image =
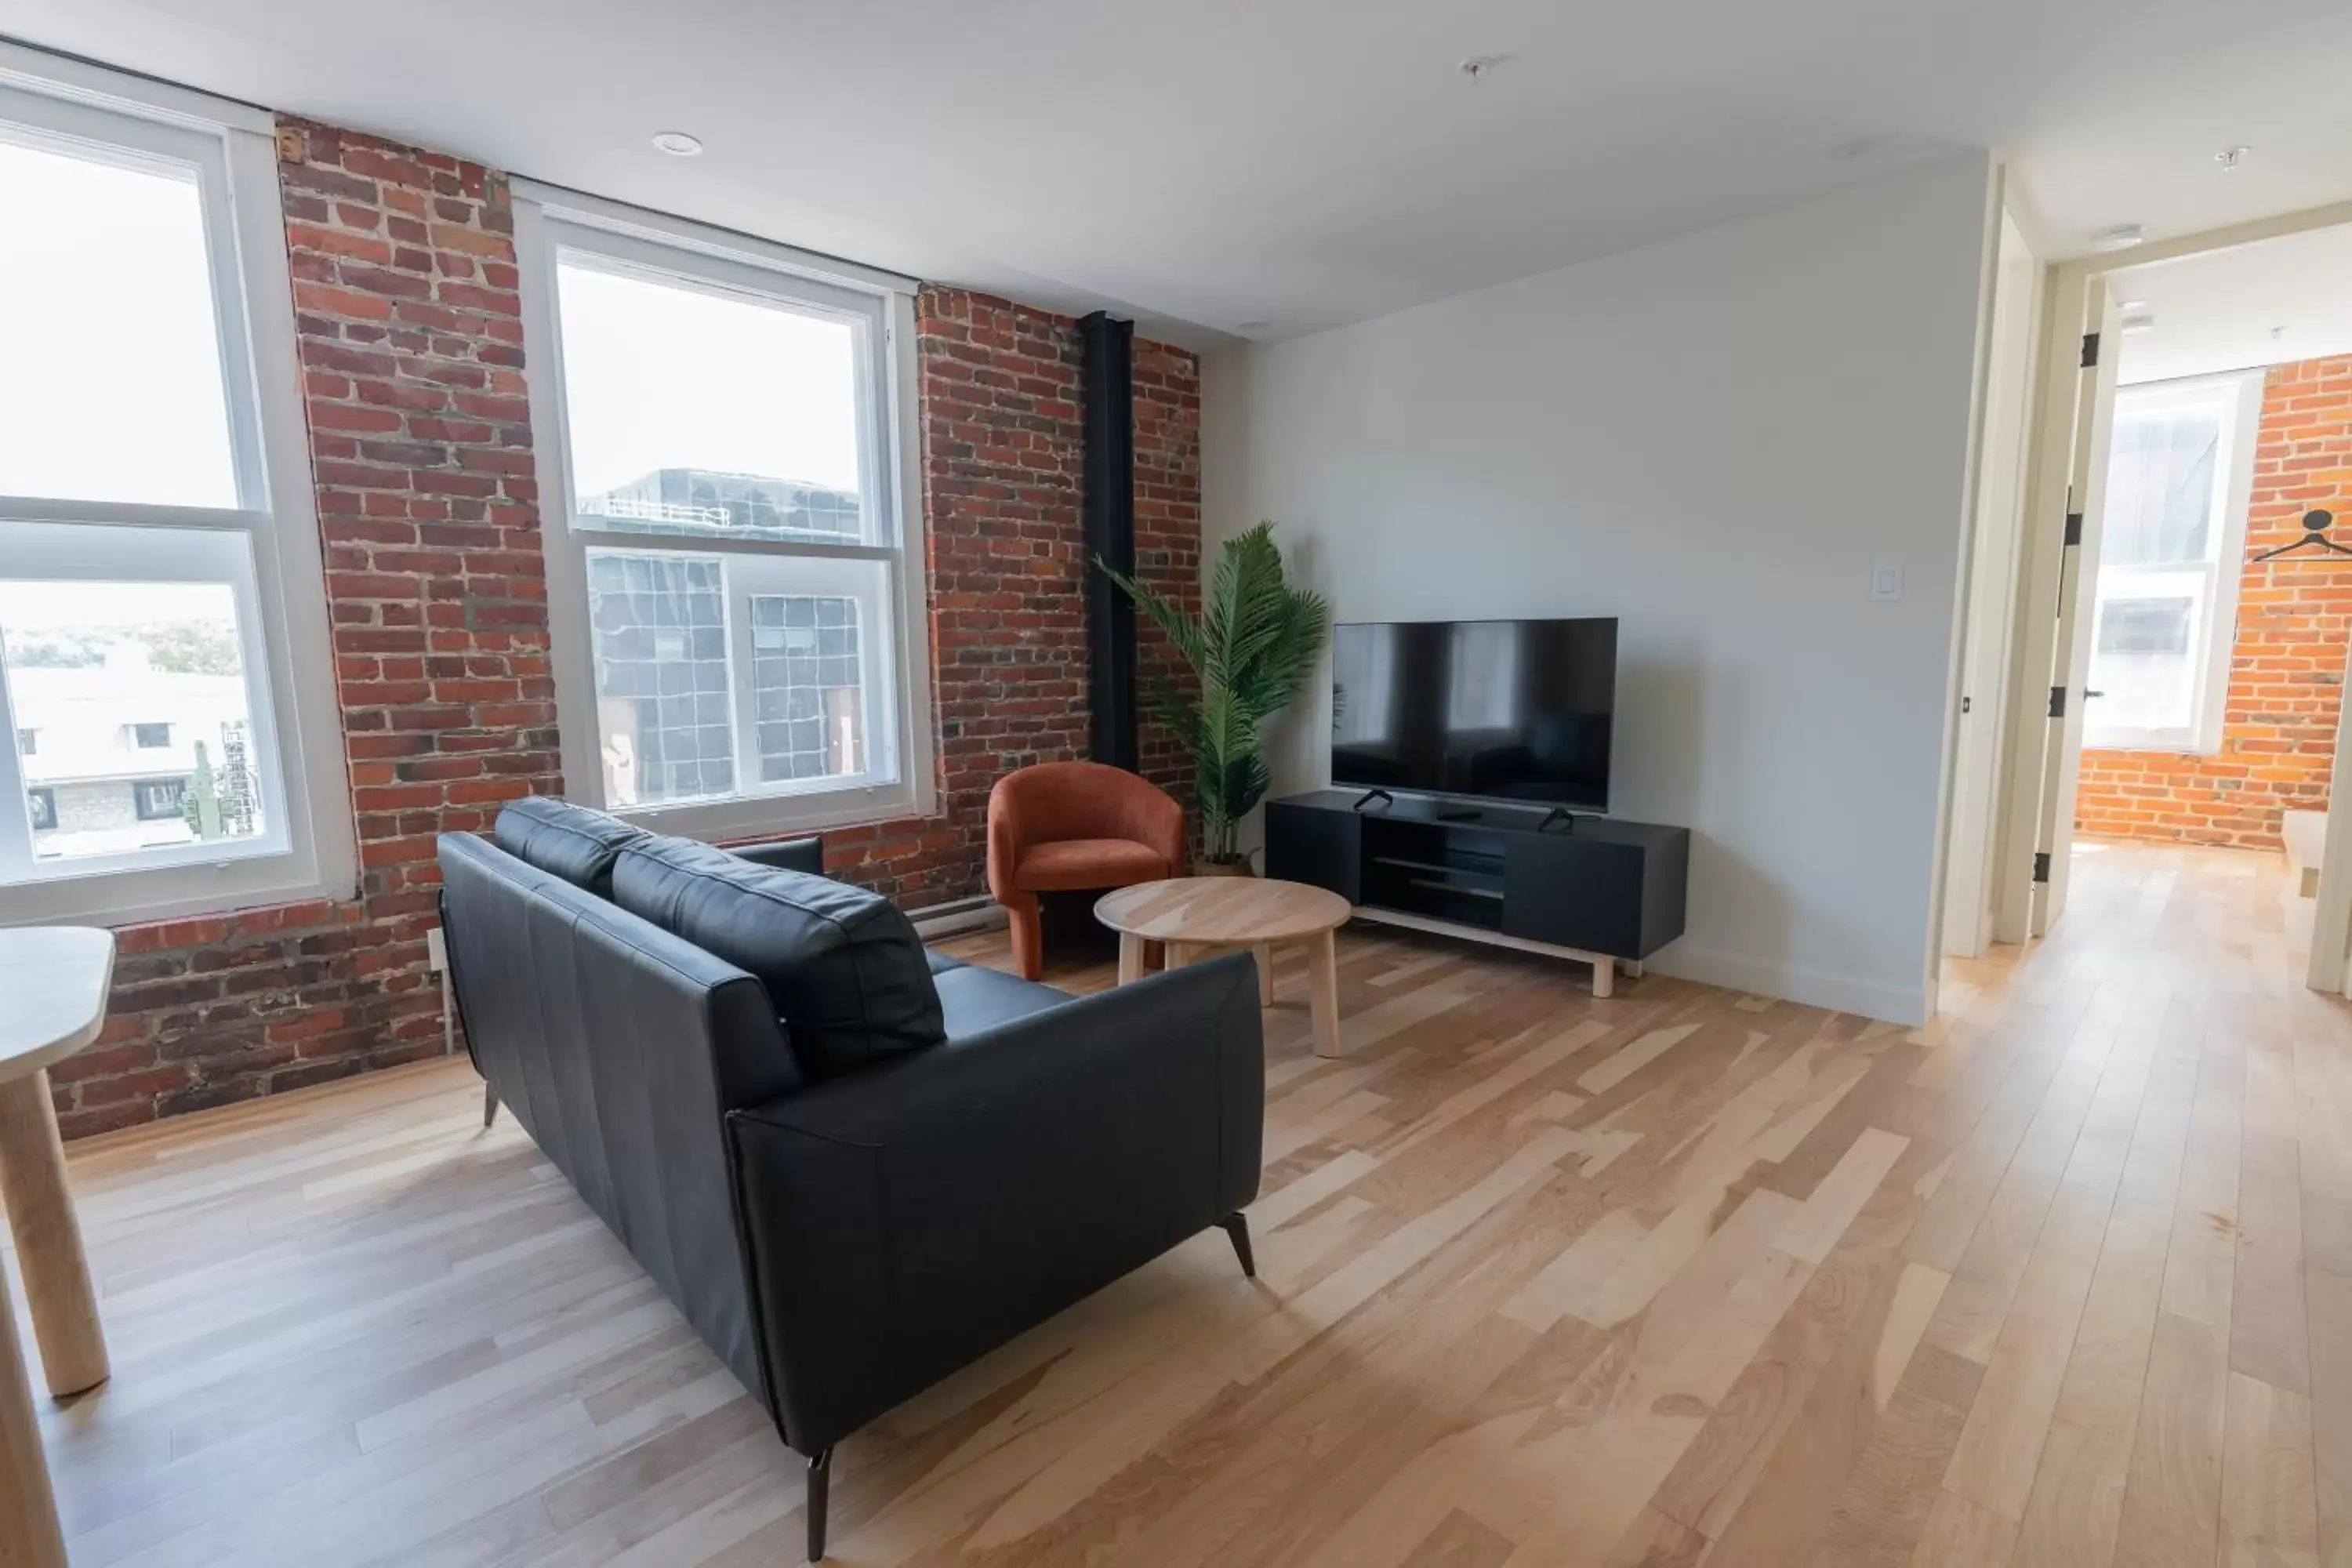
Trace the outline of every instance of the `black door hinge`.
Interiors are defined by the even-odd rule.
[[[2084,515],[2078,511],[2070,511],[2065,515],[2063,542],[2067,546],[2080,545],[2082,540]]]
[[[2060,719],[2065,716],[2067,700],[2066,688],[2063,686],[2054,686],[2051,689],[2048,713],[2048,718]]]
[[[2037,884],[2047,884],[2050,880],[2052,859],[2050,852],[2043,851],[2034,854],[2032,881]]]
[[[2082,342],[2080,364],[2084,368],[2094,368],[2099,363],[2100,333],[2095,331],[2084,334]]]

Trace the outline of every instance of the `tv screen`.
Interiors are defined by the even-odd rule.
[[[1617,624],[1614,617],[1584,619],[1340,624],[1334,628],[1332,778],[1336,785],[1449,794],[1601,810],[1608,805]]]

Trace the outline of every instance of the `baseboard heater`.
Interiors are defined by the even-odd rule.
[[[986,895],[977,895],[908,911],[918,934],[928,941],[1004,925],[1005,912]]]

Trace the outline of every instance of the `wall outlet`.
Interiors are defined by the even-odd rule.
[[[446,973],[447,966],[446,944],[443,930],[436,926],[428,929],[426,935],[428,950],[428,969],[436,973]]]
[[[1873,565],[1871,598],[1874,602],[1900,602],[1903,597],[1903,567],[1897,563],[1880,563]]]

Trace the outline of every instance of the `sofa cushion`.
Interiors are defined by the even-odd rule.
[[[897,1055],[938,1045],[946,1038],[940,1003],[924,948],[906,915],[877,893],[820,877],[752,865],[727,852],[688,840],[656,837],[630,846],[621,853],[613,875],[614,900],[623,908],[755,975],[765,984],[803,1073],[822,1079]]]
[[[934,949],[926,948],[926,958],[929,972],[935,978],[943,973],[968,966],[963,962]]]
[[[543,872],[606,899],[611,899],[613,866],[624,847],[652,837],[645,831],[604,813],[549,797],[531,796],[510,802],[500,810],[493,826],[492,841],[499,848]]]
[[[961,1040],[1004,1023],[1069,1003],[1073,996],[1057,989],[985,967],[967,965],[935,973],[948,1037]]]
[[[1164,879],[1176,874],[1162,856],[1147,845],[1125,839],[1087,838],[1042,842],[1030,846],[1022,854],[1014,872],[1015,886],[1023,891],[1040,892],[1116,888]]]

